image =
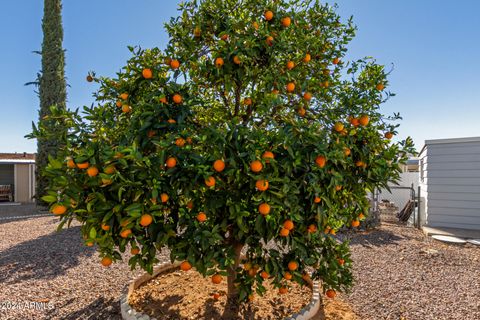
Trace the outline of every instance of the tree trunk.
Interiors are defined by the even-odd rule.
[[[234,242],[232,245],[234,252],[235,256],[234,260],[234,264],[227,268],[227,302],[221,319],[237,319],[234,317],[238,317],[239,307],[239,289],[235,286],[236,274],[236,270],[240,263],[240,258],[242,249],[244,245],[238,242]]]

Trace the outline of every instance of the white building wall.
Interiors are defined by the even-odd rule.
[[[421,166],[420,178],[421,196],[424,197],[427,225],[435,227],[450,227],[480,230],[480,137],[478,138],[470,138],[426,141],[425,147],[420,155]]]

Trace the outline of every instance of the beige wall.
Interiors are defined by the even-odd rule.
[[[34,166],[30,164],[15,164],[15,201],[24,203],[25,202],[33,202],[32,198],[34,194],[33,195],[34,185]]]

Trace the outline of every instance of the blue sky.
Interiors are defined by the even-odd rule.
[[[349,57],[354,59],[366,56],[373,56],[381,63],[395,66],[390,78],[390,90],[398,94],[382,107],[384,113],[400,112],[404,119],[401,124],[399,138],[412,137],[419,149],[427,139],[480,136],[480,110],[479,106],[480,80],[480,45],[478,33],[480,22],[477,15],[480,10],[480,2],[476,0],[444,1],[432,0],[412,0],[396,1],[374,0],[338,0],[339,12],[344,20],[352,14],[359,29],[356,37],[350,45]],[[81,1],[64,1],[63,15],[64,29],[64,47],[66,51],[66,76],[68,80],[68,105],[72,108],[93,103],[92,93],[97,86],[85,82],[87,71],[94,70],[100,75],[112,76],[130,56],[126,45],[139,45],[143,47],[164,46],[167,38],[162,24],[176,14],[176,6],[179,1],[129,0],[85,0]],[[30,131],[31,121],[37,119],[38,99],[32,86],[27,87],[23,84],[34,79],[40,67],[40,57],[31,52],[40,49],[42,39],[41,22],[43,11],[43,1],[4,1],[0,13],[0,27],[2,37],[0,91],[0,152],[35,152],[36,143],[22,138]]]

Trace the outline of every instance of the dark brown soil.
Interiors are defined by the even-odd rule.
[[[207,320],[220,319],[224,311],[227,299],[226,294],[227,285],[225,280],[219,285],[213,284],[209,278],[204,278],[195,271],[191,270],[187,272],[176,271],[159,275],[146,283],[133,292],[129,302],[134,309],[158,319],[168,320],[179,319],[199,319]],[[292,282],[288,293],[280,296],[277,289],[270,284],[266,285],[267,291],[262,297],[255,294],[253,302],[241,306],[240,313],[240,319],[253,319],[272,320],[282,319],[300,310],[310,302],[312,294],[311,289],[307,286],[301,286]],[[219,300],[213,298],[213,293],[221,293]],[[225,318],[234,319],[234,315],[229,315]]]

